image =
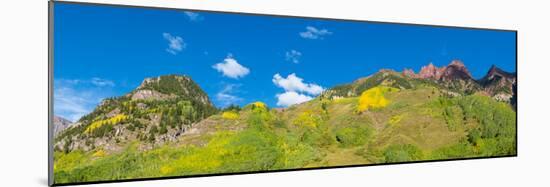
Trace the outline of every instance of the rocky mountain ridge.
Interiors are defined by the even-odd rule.
[[[471,74],[466,67],[462,61],[458,60],[453,60],[449,65],[442,67],[437,67],[430,63],[426,66],[422,67],[418,74],[415,74],[412,69],[404,69],[402,74],[408,77],[424,79],[445,80],[468,79],[473,79]]]
[[[370,76],[359,79],[349,84],[339,85],[327,90],[321,95],[324,97],[346,97],[357,96],[368,89],[378,85],[383,85],[403,89],[413,88],[422,85],[429,85],[439,88],[450,96],[467,95],[478,92],[490,96],[499,101],[508,102],[514,105],[514,100],[516,93],[514,88],[516,84],[516,77],[515,73],[506,72],[493,65],[486,75],[482,79],[476,80],[461,60],[453,60],[447,66],[437,67],[431,63],[422,67],[417,74],[411,69],[406,68],[401,72],[389,69],[384,69]]]
[[[54,136],[56,136],[61,132],[70,126],[73,122],[70,121],[66,119],[59,116],[55,116],[54,114],[53,119],[53,126]]]
[[[105,99],[89,114],[81,118],[74,127],[69,128],[56,137],[55,148],[64,151],[68,151],[77,149],[90,150],[100,147],[109,151],[116,151],[130,142],[140,142],[140,149],[149,149],[156,145],[164,144],[166,142],[174,141],[193,124],[215,113],[217,109],[213,105],[204,91],[188,76],[180,75],[166,75],[153,78],[147,78],[134,90],[124,96]]]
[[[515,73],[506,72],[494,65],[493,65],[488,72],[483,78],[479,80],[479,84],[483,85],[484,91],[488,93],[496,99],[502,101],[510,101],[515,106],[515,98],[517,94],[516,87],[517,81],[517,77]]]

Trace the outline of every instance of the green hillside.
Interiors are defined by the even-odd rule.
[[[489,156],[511,155],[516,153],[515,140],[515,112],[510,105],[480,94],[463,95],[451,97],[443,90],[430,84],[417,83],[409,87],[390,87],[395,84],[371,86],[356,96],[338,98],[320,97],[310,101],[284,109],[272,109],[260,102],[249,104],[241,109],[237,107],[219,111],[203,120],[193,120],[202,118],[184,117],[198,122],[188,129],[174,141],[169,141],[162,144],[154,144],[148,149],[143,149],[143,145],[148,143],[139,139],[129,139],[121,144],[124,148],[113,150],[106,150],[102,147],[85,150],[56,151],[54,169],[56,183],[93,181],[234,172],[274,170],[299,168],[350,165]],[[182,110],[188,106],[195,111],[195,106],[177,99],[161,101],[150,101],[148,110],[161,110],[173,116],[183,115]],[[134,121],[145,114],[131,110],[122,110],[121,115],[130,116],[110,125],[136,126]],[[114,106],[132,105],[120,98]],[[143,130],[149,134],[151,127],[144,126]],[[167,121],[166,124],[182,123],[177,121]],[[62,135],[67,137],[73,130]],[[100,106],[96,111],[104,110]]]
[[[176,75],[168,75],[155,78],[148,78],[135,90],[123,96],[106,99],[89,114],[82,117],[78,122],[55,137],[54,151],[67,153],[77,151],[93,152],[95,150],[100,150],[108,152],[119,152],[126,148],[130,142],[138,142],[140,150],[147,150],[167,142],[174,142],[187,129],[192,125],[216,113],[217,109],[211,104],[206,93],[188,77]]]

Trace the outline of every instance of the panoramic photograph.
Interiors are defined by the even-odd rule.
[[[517,95],[516,32],[510,31],[292,17],[228,13],[63,3],[57,2],[54,7],[53,30],[53,120],[50,127],[53,132],[53,159],[54,183],[59,184],[170,177],[179,177],[347,166],[355,166],[511,156],[517,155]]]

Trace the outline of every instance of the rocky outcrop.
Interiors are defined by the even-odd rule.
[[[435,80],[438,84],[455,91],[460,90],[470,92],[474,92],[481,91],[499,101],[509,102],[513,105],[515,105],[516,91],[515,92],[516,80],[516,74],[507,72],[493,65],[482,79],[475,80],[462,61],[458,60],[453,60],[449,65],[442,67],[435,67],[432,63],[422,67],[417,75],[412,69],[404,69],[402,73],[403,76],[415,79],[426,79]]]
[[[405,68],[402,73],[405,77],[415,77],[415,79],[417,75],[415,73],[412,69],[406,68]]]
[[[141,89],[143,90],[138,90],[134,93],[130,95],[132,101],[133,100],[162,100],[167,99],[174,98],[176,97],[172,95],[163,94],[157,91],[153,90],[145,89]]]
[[[54,136],[56,136],[61,132],[70,126],[73,122],[70,121],[61,117],[57,116],[53,116],[53,126]]]
[[[448,81],[453,80],[462,79],[464,80],[469,79],[473,79],[471,74],[465,66],[462,61],[458,60],[453,60],[449,65],[442,67],[437,67],[431,63],[426,66],[422,67],[418,74],[415,74],[412,69],[403,69],[403,75],[407,77],[413,78],[428,79]]]
[[[485,91],[495,99],[501,101],[507,101],[513,103],[513,99],[517,93],[514,88],[516,84],[516,74],[503,71],[503,70],[493,65],[488,72],[483,78],[478,81],[480,85],[482,85]]]
[[[419,75],[412,76],[416,78],[429,79],[427,78],[438,80],[440,79],[443,69],[444,68],[438,68],[431,63],[428,64],[430,65],[424,66],[423,66],[418,74]]]
[[[471,74],[465,66],[462,61],[457,60],[453,60],[449,65],[443,68],[440,68],[439,79],[444,81],[451,80],[459,80],[457,79],[464,80],[473,80],[473,79]]]
[[[203,104],[211,104],[211,103],[207,95],[190,77],[183,75],[165,75],[161,76],[152,78],[147,78],[143,80],[142,84],[138,86],[134,92],[130,93],[131,97],[135,100],[140,99],[150,99],[159,100],[179,98],[179,99],[194,100],[199,102]]]

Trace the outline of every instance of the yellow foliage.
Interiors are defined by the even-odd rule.
[[[81,151],[77,150],[78,151],[74,151],[67,153],[59,152],[55,152],[54,155],[54,171],[63,171],[70,170],[78,166],[88,162],[87,156]]]
[[[222,113],[222,118],[225,119],[234,120],[239,118],[239,114],[237,112],[231,111],[227,111]]]
[[[295,150],[292,150],[288,145],[286,142],[282,142],[282,144],[280,144],[280,148],[282,151],[283,155],[292,155],[293,152],[295,152]],[[288,157],[284,156],[283,156],[279,159],[281,159],[284,166],[286,166],[288,165],[290,161]]]
[[[85,133],[90,133],[94,131],[96,129],[106,124],[115,124],[119,123],[128,119],[128,116],[127,116],[123,114],[119,114],[117,115],[112,117],[104,120],[100,120],[92,122],[91,125],[86,128]]]
[[[256,102],[255,102],[252,104],[256,107],[261,108],[267,108],[267,105],[265,103],[258,101]]]
[[[99,150],[95,152],[92,156],[97,157],[102,157],[106,155],[106,152],[102,150]]]
[[[384,93],[396,91],[399,89],[388,87],[378,86],[367,90],[362,93],[359,99],[359,101],[357,109],[359,112],[364,111],[369,109],[373,109],[386,107],[389,103],[390,101],[384,97]]]
[[[160,169],[161,174],[165,175],[173,172],[174,170],[175,169],[169,166],[162,166]]]
[[[319,116],[316,115],[309,111],[305,111],[298,115],[298,117],[294,119],[293,124],[301,126],[316,128],[320,122],[320,120]]]
[[[176,170],[190,171],[199,173],[211,171],[221,166],[222,164],[222,158],[230,152],[226,147],[230,142],[231,138],[235,135],[233,133],[225,132],[217,132],[205,147],[198,148],[192,147],[188,147],[193,154],[190,154],[182,156],[172,165],[178,169]]]
[[[268,110],[267,105],[265,103],[258,101],[256,102],[254,102],[248,105],[247,104],[247,108],[251,108],[253,110],[251,111],[258,112],[267,112]]]
[[[228,153],[230,151],[226,149],[225,150],[225,146],[230,143],[231,137],[235,136],[235,133],[231,132],[219,132],[215,134],[212,139],[208,142],[207,147],[208,148],[215,151],[217,155],[223,155]]]

